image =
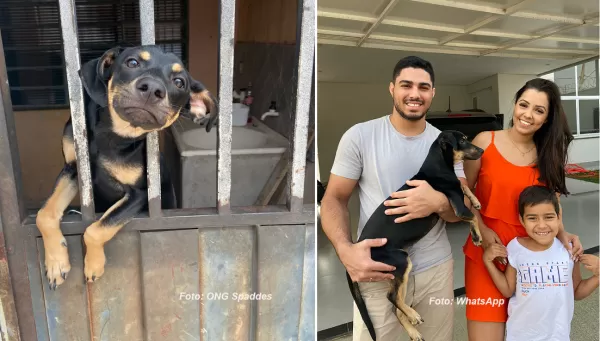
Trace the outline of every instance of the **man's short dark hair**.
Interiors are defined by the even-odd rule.
[[[408,56],[399,60],[394,69],[393,75],[392,82],[395,83],[396,79],[402,70],[406,68],[415,68],[422,69],[427,72],[430,76],[432,84],[432,88],[434,86],[435,78],[432,64],[429,62],[419,57],[415,56]]]
[[[530,186],[524,189],[520,194],[518,203],[519,211],[520,216],[523,217],[525,208],[526,207],[544,203],[549,203],[553,205],[558,216],[560,210],[559,205],[558,199],[554,191],[545,186],[534,185],[536,186]]]

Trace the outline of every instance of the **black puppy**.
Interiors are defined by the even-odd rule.
[[[105,258],[103,246],[128,222],[138,213],[147,209],[148,195],[147,181],[146,134],[167,128],[181,116],[185,116],[199,123],[206,124],[206,131],[210,130],[215,123],[218,113],[215,99],[200,82],[194,80],[184,68],[180,59],[172,53],[166,53],[156,46],[142,46],[123,49],[118,47],[106,51],[101,57],[85,63],[79,72],[85,91],[87,137],[95,207],[98,212],[105,212],[103,216],[86,229],[83,238],[86,251],[84,273],[87,281],[94,281],[104,273]],[[64,282],[70,270],[70,265],[66,242],[59,225],[64,211],[78,192],[77,171],[72,122],[70,118],[64,128],[62,140],[64,167],[59,175],[51,195],[37,214],[36,223],[43,237],[45,252],[46,275],[52,289]],[[174,190],[161,154],[160,163],[162,209],[176,208]]]
[[[385,211],[389,208],[382,203],[373,213],[365,225],[358,242],[365,239],[388,238],[384,246],[371,248],[371,257],[375,261],[391,265],[397,268],[393,272],[394,278],[387,297],[395,307],[395,312],[400,322],[407,331],[412,340],[423,340],[421,335],[414,326],[423,322],[419,314],[404,302],[406,294],[406,283],[413,264],[404,248],[413,244],[426,235],[438,221],[439,215],[435,214],[401,223],[394,223],[395,219],[404,215],[386,215]],[[457,217],[470,223],[470,231],[472,240],[477,246],[481,245],[482,238],[478,226],[477,219],[464,203],[465,194],[476,209],[480,209],[480,204],[468,187],[463,185],[456,176],[454,170],[454,164],[465,159],[475,160],[481,157],[483,150],[470,143],[465,135],[456,131],[442,131],[432,145],[425,160],[419,171],[411,180],[426,180],[432,188],[444,194],[448,199]],[[352,281],[348,273],[346,273],[351,292],[363,320],[373,340],[376,340],[375,331],[359,289],[358,283]],[[408,190],[412,187],[405,184],[398,191]],[[392,199],[390,195],[386,200]]]

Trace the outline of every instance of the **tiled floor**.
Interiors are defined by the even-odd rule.
[[[318,331],[334,327],[352,321],[352,300],[345,277],[345,270],[326,236],[322,231],[319,224],[318,233],[317,279],[318,283],[317,304],[318,308],[317,327]],[[570,232],[577,234],[580,238],[585,249],[596,247],[600,244],[599,237],[599,208],[598,185],[583,182],[569,179],[568,188],[573,194],[566,198],[562,197],[561,202],[563,207],[565,228]],[[448,224],[447,233],[451,244],[455,262],[454,269],[454,288],[464,287],[464,256],[462,252],[462,247],[468,234],[468,227],[464,224]]]

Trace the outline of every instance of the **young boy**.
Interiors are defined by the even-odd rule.
[[[582,280],[579,266],[574,263],[569,253],[556,237],[560,226],[559,205],[556,195],[546,187],[532,186],[524,189],[519,198],[519,208],[520,220],[529,237],[518,237],[509,242],[506,248],[500,244],[492,244],[484,253],[484,262],[496,286],[505,297],[510,298],[508,308],[508,319],[506,323],[506,341],[536,340],[553,341],[569,340],[575,300],[580,300],[590,295],[599,285],[598,269],[599,263],[598,257],[588,254],[584,259],[587,268],[595,274],[591,278]],[[497,269],[493,262],[496,257],[508,257],[509,264],[504,273]]]

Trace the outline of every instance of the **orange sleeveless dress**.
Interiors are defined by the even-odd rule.
[[[527,236],[526,232],[519,220],[518,205],[518,198],[523,189],[529,186],[539,184],[539,170],[533,166],[516,166],[505,159],[496,148],[494,142],[494,131],[492,131],[491,143],[485,150],[481,158],[481,165],[476,186],[475,195],[481,203],[480,213],[484,224],[495,232],[505,246],[513,239],[518,236]],[[465,289],[467,299],[466,314],[468,320],[490,322],[506,322],[507,316],[508,299],[499,292],[492,280],[483,262],[483,248],[474,246],[469,235],[462,249],[465,255]],[[494,306],[485,303],[490,299],[504,299],[504,305]],[[495,263],[500,270],[505,271],[505,266]]]

